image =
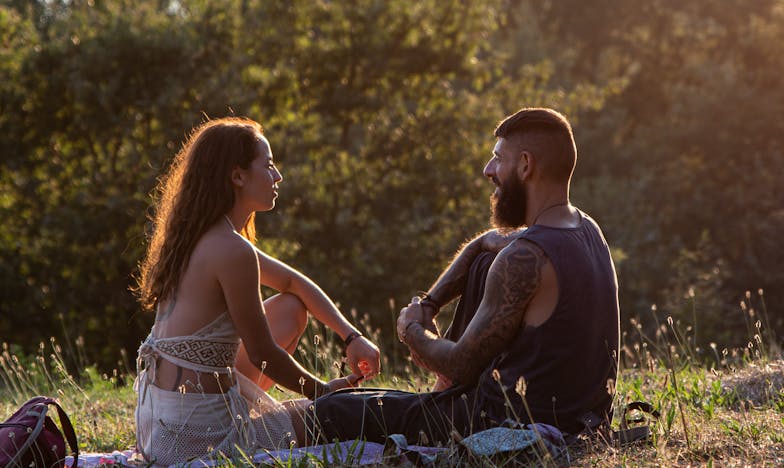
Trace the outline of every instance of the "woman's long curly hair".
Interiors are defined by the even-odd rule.
[[[235,200],[231,174],[235,167],[247,169],[258,154],[258,140],[263,131],[261,125],[254,121],[243,118],[230,117],[208,121],[194,129],[180,151],[175,157],[167,173],[161,178],[153,196],[152,232],[145,257],[141,264],[135,291],[144,310],[154,310],[161,301],[173,296],[184,272],[197,242],[207,230],[232,208]],[[254,213],[239,232],[251,242],[255,241]]]

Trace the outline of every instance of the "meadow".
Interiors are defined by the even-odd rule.
[[[620,408],[632,401],[649,401],[660,413],[660,419],[643,420],[652,427],[650,439],[620,446],[600,435],[582,436],[570,444],[566,454],[555,460],[541,453],[530,453],[524,458],[509,455],[492,459],[469,459],[452,449],[452,457],[439,459],[440,465],[515,466],[527,461],[534,465],[573,466],[781,466],[784,462],[784,362],[777,338],[763,327],[769,315],[760,290],[754,297],[749,293],[737,311],[747,318],[749,340],[746,346],[728,350],[713,344],[707,349],[701,349],[693,343],[694,326],[680,323],[654,309],[650,313],[663,319],[652,334],[645,331],[637,318],[631,320],[637,336],[623,335],[620,377],[616,383],[616,416],[612,427],[619,427]],[[132,448],[135,442],[133,416],[135,402],[133,357],[124,353],[118,357],[118,366],[110,373],[100,373],[87,360],[84,341],[77,337],[72,343],[59,344],[54,339],[41,344],[36,355],[20,355],[13,344],[3,342],[0,360],[0,416],[4,419],[30,397],[39,394],[56,396],[72,417],[82,452],[108,452]],[[341,349],[335,336],[311,324],[302,339],[297,358],[325,377],[338,375]],[[398,353],[385,353],[382,373],[371,385],[414,391],[426,391],[434,380],[406,359],[390,357]],[[382,329],[371,329],[366,316],[357,320],[377,342],[381,342]],[[324,466],[325,460],[312,456],[299,461],[300,466]],[[293,394],[275,387],[272,392],[277,399],[296,398]],[[249,466],[246,460],[227,461],[225,466]],[[761,308],[751,307],[755,301]]]

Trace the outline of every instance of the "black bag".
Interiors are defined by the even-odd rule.
[[[36,467],[40,468],[65,467],[66,446],[63,434],[47,414],[50,404],[57,408],[59,419],[74,458],[72,468],[76,468],[78,463],[78,446],[75,433],[70,420],[65,412],[55,399],[41,396],[37,396],[28,401],[6,421],[0,425],[0,467]]]

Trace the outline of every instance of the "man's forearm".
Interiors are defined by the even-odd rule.
[[[465,245],[449,266],[441,275],[427,293],[431,299],[437,302],[439,306],[443,306],[460,296],[464,291],[471,265],[482,250],[480,236],[474,239]]]
[[[439,337],[426,329],[420,324],[415,321],[406,328],[405,342],[427,368],[456,382],[465,383],[471,382],[475,375],[464,365],[455,362],[456,343]]]

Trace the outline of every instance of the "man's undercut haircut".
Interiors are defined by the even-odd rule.
[[[543,175],[556,182],[569,182],[575,166],[577,155],[572,129],[567,119],[557,111],[547,108],[524,108],[502,121],[495,130],[495,137],[507,139],[517,146],[520,152],[529,151],[534,157],[538,157],[537,162],[542,171]]]

